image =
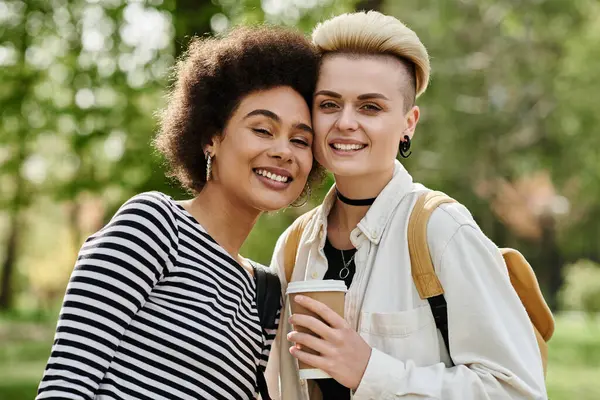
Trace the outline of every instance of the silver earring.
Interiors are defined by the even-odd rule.
[[[211,179],[212,157],[207,151],[206,156],[206,181],[208,181]]]
[[[311,196],[311,188],[308,184],[301,194],[300,199],[304,198],[302,203],[295,203],[298,199],[293,203],[290,205],[293,207],[298,208],[303,206],[306,205]]]

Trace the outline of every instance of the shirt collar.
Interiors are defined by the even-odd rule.
[[[413,183],[412,177],[397,159],[395,162],[393,177],[380,193],[373,204],[360,222],[357,227],[372,243],[379,244],[383,232],[398,205],[412,189]],[[326,232],[327,228],[327,217],[336,200],[335,186],[334,184],[327,194],[320,208],[315,215],[316,218],[308,237],[308,242],[312,242],[316,240],[321,232]]]

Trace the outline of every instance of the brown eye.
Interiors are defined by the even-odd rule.
[[[338,106],[334,103],[330,101],[325,101],[327,102],[323,102],[318,106],[322,109],[331,109],[336,107]]]
[[[366,104],[361,107],[362,108],[367,111],[375,112],[383,110],[380,107],[374,104]]]
[[[252,131],[258,134],[262,135],[271,136],[271,134],[268,130],[260,128],[252,128]]]
[[[292,139],[292,142],[298,144],[302,146],[307,147],[309,146],[309,144],[306,140],[302,139]]]

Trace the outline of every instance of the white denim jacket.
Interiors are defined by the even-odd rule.
[[[444,204],[433,213],[428,226],[428,243],[436,271],[443,286],[448,307],[450,352],[455,366],[450,367],[449,357],[441,336],[437,330],[428,301],[420,299],[412,278],[407,240],[407,227],[410,213],[419,194],[428,189],[416,183],[400,163],[396,162],[394,176],[380,194],[365,216],[351,234],[351,240],[357,251],[355,258],[356,273],[345,299],[345,319],[372,348],[372,353],[360,385],[353,395],[353,399],[430,399],[456,400],[510,399],[547,399],[541,360],[533,329],[525,310],[510,283],[506,267],[498,248],[481,231],[466,208],[459,204]],[[286,304],[279,331],[271,352],[267,369],[267,379],[273,397],[285,400],[309,400],[308,385],[298,377],[297,362],[290,354],[286,335],[291,329],[288,319],[290,314]],[[301,238],[292,281],[322,279],[327,271],[327,262],[323,250],[327,229],[327,216],[335,200],[333,188],[307,226]],[[285,232],[278,240],[271,267],[278,270],[284,293],[287,285],[283,265]]]

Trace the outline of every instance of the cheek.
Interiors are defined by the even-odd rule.
[[[312,151],[308,150],[303,150],[297,157],[298,162],[301,173],[305,178],[307,178],[312,168],[313,160],[313,155]]]
[[[363,124],[364,127],[371,145],[372,146],[386,152],[392,152],[398,149],[399,139],[400,134],[398,126],[386,122],[386,121],[374,119]]]
[[[335,117],[331,114],[325,114],[319,111],[315,111],[312,121],[313,123],[313,128],[315,132],[316,138],[323,137],[330,131],[335,122]]]
[[[257,145],[252,140],[248,140],[242,136],[230,139],[226,147],[221,149],[221,153],[219,166],[221,170],[229,176],[238,177],[241,172],[243,172],[249,164],[252,157],[259,151],[256,149]]]

